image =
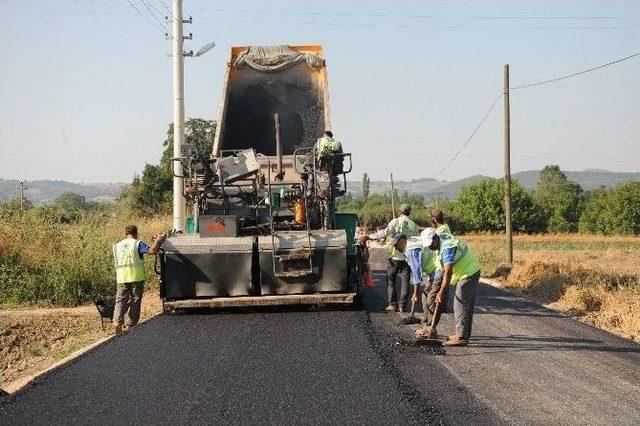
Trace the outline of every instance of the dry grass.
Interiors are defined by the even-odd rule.
[[[505,286],[519,291],[525,295],[549,307],[577,317],[581,320],[623,337],[640,341],[640,254],[640,239],[636,237],[610,237],[587,235],[551,235],[515,236],[514,264],[512,272],[504,282]],[[481,259],[485,273],[490,272],[504,259],[504,235],[469,235],[464,237]]]
[[[147,218],[135,218],[119,212],[112,214],[87,213],[78,223],[71,224],[52,222],[32,211],[2,220],[0,247],[0,275],[1,301],[3,307],[48,306],[74,306],[88,302],[101,295],[112,294],[115,288],[115,274],[111,252],[112,244],[124,238],[124,226],[133,223],[138,225],[140,237],[150,243],[154,234],[162,232],[170,226],[171,217]],[[146,264],[147,278],[154,279],[153,262],[149,260]]]

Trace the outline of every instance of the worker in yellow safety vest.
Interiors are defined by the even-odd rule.
[[[451,229],[444,219],[444,215],[442,211],[437,209],[429,211],[429,218],[432,225],[436,232],[441,232],[439,233],[445,232],[452,233]]]
[[[324,132],[323,137],[319,138],[317,141],[315,150],[319,165],[319,168],[324,171],[329,172],[334,175],[338,175],[342,173],[343,167],[343,160],[342,156],[334,156],[331,154],[342,154],[343,152],[342,143],[333,137],[333,133],[328,130]]]
[[[317,155],[321,158],[327,154],[336,153],[342,153],[342,146],[341,142],[333,138],[333,133],[327,130],[324,133],[323,137],[319,138],[317,142],[316,149]]]
[[[154,237],[154,242],[150,248],[144,241],[138,239],[138,231],[136,225],[130,225],[125,228],[125,239],[113,245],[114,264],[116,272],[117,290],[116,294],[113,321],[117,333],[121,332],[124,324],[124,315],[128,312],[130,327],[135,326],[139,320],[143,293],[143,288],[145,277],[143,259],[144,254],[156,254],[165,238],[166,234]]]
[[[406,261],[410,268],[410,282],[413,287],[413,292],[411,300],[414,304],[418,302],[418,295],[423,283],[427,289],[432,285],[435,279],[440,279],[441,274],[436,276],[435,254],[428,247],[424,247],[421,236],[413,236],[407,237],[401,234],[395,234],[391,241],[395,241],[394,248],[399,251],[404,253]],[[426,295],[424,290],[422,300],[423,306],[427,306]],[[433,231],[433,228],[427,228],[421,235],[427,232]]]
[[[370,239],[387,240],[387,246],[388,259],[387,268],[387,287],[388,305],[385,311],[390,312],[398,311],[403,313],[407,308],[409,293],[411,270],[403,251],[394,248],[398,238],[393,238],[393,236],[402,235],[406,237],[418,236],[418,225],[409,217],[411,213],[411,207],[407,204],[400,205],[400,216],[391,220],[385,229],[373,235]],[[396,281],[400,277],[400,300],[397,296]]]
[[[437,338],[437,332],[436,328],[441,314],[446,302],[447,291],[450,284],[454,285],[453,308],[455,327],[455,333],[449,336],[443,345],[448,346],[467,346],[471,333],[476,289],[480,276],[480,265],[476,257],[464,242],[456,237],[445,228],[422,233],[423,245],[435,252],[435,259],[436,269],[442,270],[442,279],[430,288],[427,298],[426,308],[435,318],[433,329],[426,325],[416,331],[417,338]]]

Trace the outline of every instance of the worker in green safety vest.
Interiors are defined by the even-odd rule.
[[[429,218],[432,226],[438,234],[439,233],[447,232],[451,234],[452,232],[449,226],[444,219],[444,215],[442,211],[437,209],[429,211]]]
[[[401,234],[395,234],[391,241],[395,241],[394,248],[404,253],[406,261],[410,268],[410,282],[413,287],[413,292],[411,300],[414,304],[418,302],[418,295],[422,284],[428,286],[433,282],[436,277],[435,255],[428,247],[424,247],[422,238],[419,236],[413,236],[407,237]],[[423,291],[423,305],[426,306],[426,298]],[[423,233],[429,230],[434,230],[428,227]]]
[[[316,147],[316,152],[319,158],[323,158],[322,157],[332,153],[342,153],[342,146],[341,142],[333,138],[333,133],[327,130],[322,137],[318,139]]]
[[[324,132],[323,136],[317,140],[315,150],[319,165],[320,170],[329,172],[333,175],[338,175],[342,173],[343,169],[343,160],[342,156],[334,156],[331,154],[342,154],[343,152],[342,143],[333,137],[333,133],[328,130]]]
[[[114,264],[116,272],[117,290],[116,294],[113,321],[117,333],[121,332],[124,324],[124,315],[128,312],[130,327],[135,326],[139,321],[145,276],[143,258],[144,254],[156,254],[165,238],[166,234],[154,237],[154,242],[150,248],[144,241],[138,239],[138,231],[136,225],[130,225],[125,228],[125,239],[113,245]]]
[[[433,330],[426,325],[416,331],[417,338],[437,338],[436,328],[441,314],[446,302],[447,289],[451,283],[455,286],[453,305],[455,332],[449,336],[443,345],[448,346],[467,346],[471,333],[476,289],[480,276],[480,265],[477,259],[465,243],[443,228],[422,234],[423,244],[435,252],[435,261],[436,269],[442,269],[442,279],[433,286],[428,293],[426,307],[435,318]]]
[[[406,260],[405,254],[401,251],[395,248],[395,243],[391,237],[395,234],[403,235],[407,237],[418,236],[418,225],[409,217],[411,213],[411,207],[407,204],[400,205],[400,215],[396,218],[392,219],[384,230],[382,230],[370,237],[371,239],[384,240],[386,237],[387,245],[388,260],[387,267],[387,285],[388,305],[385,312],[393,312],[397,310],[403,313],[407,308],[409,296],[410,278],[411,270]],[[399,301],[397,296],[396,281],[400,277],[400,296]]]
[[[414,304],[418,301],[420,290],[423,284],[426,290],[437,280],[441,279],[441,272],[436,269],[435,254],[429,248],[424,246],[422,237],[425,233],[434,232],[433,228],[427,228],[421,232],[420,237],[409,237],[404,252],[411,270],[411,283],[413,286],[413,292],[411,300]],[[422,302],[423,306],[427,306],[427,301],[426,297],[427,291],[423,289],[422,294]]]

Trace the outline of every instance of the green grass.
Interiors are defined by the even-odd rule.
[[[41,215],[35,210],[2,217],[2,236],[1,243],[2,257],[0,265],[0,294],[2,307],[76,306],[92,301],[98,296],[111,295],[115,293],[115,275],[112,256],[112,244],[124,238],[124,227],[129,224],[137,224],[141,238],[150,243],[153,235],[163,231],[170,218],[139,218],[98,213],[85,213],[74,223],[60,223],[50,217]],[[147,281],[156,280],[153,270],[153,255],[145,261]]]
[[[85,346],[77,342],[74,342],[69,345],[53,355],[56,361],[59,361],[67,357],[75,352],[76,352],[84,347]]]
[[[36,357],[41,356],[44,352],[42,348],[41,347],[31,346],[27,346],[25,349],[26,354],[29,356]]]

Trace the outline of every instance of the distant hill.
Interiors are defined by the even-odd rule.
[[[122,183],[76,183],[59,180],[39,180],[35,181],[28,181],[24,184],[27,188],[25,192],[25,198],[27,198],[35,204],[41,204],[50,203],[62,193],[68,191],[84,196],[87,201],[112,201],[118,196],[126,184]],[[0,179],[0,201],[5,201],[20,196],[19,184],[19,180],[9,179]]]
[[[25,196],[35,204],[50,203],[63,192],[68,191],[85,196],[88,201],[110,201],[115,199],[127,184],[121,183],[76,183],[59,180],[40,180],[26,182]],[[449,182],[428,178],[422,178],[405,181],[396,181],[395,186],[400,194],[406,191],[412,194],[422,195],[427,202],[434,199],[436,192],[439,198],[452,199],[456,198],[462,186],[488,178],[482,175],[475,175],[460,180]],[[594,189],[603,186],[609,187],[625,181],[640,181],[640,172],[632,173],[613,172],[599,169],[592,169],[581,171],[564,171],[568,178],[578,183],[586,190]],[[19,181],[12,179],[0,179],[0,202],[19,196]],[[514,173],[513,180],[517,180],[525,187],[531,189],[536,188],[538,177],[540,172],[535,170]],[[371,186],[371,193],[389,193],[389,183],[382,181],[372,181]],[[348,186],[349,192],[357,196],[361,191],[361,181],[349,181]]]
[[[430,178],[415,179],[410,181],[397,181],[393,183],[400,194],[406,191],[412,194],[422,195],[426,201],[434,200],[436,193],[439,198],[456,199],[461,187],[490,177],[482,175],[475,175],[459,180],[450,182],[440,181]],[[632,173],[615,172],[597,169],[591,169],[582,171],[564,171],[568,178],[578,183],[587,191],[601,186],[610,187],[625,181],[640,181],[640,172]],[[532,170],[515,173],[511,176],[513,180],[518,180],[525,188],[534,189],[537,185],[540,171]],[[389,193],[390,183],[383,181],[371,181],[371,193]],[[349,192],[357,195],[361,193],[361,181],[349,182]]]

